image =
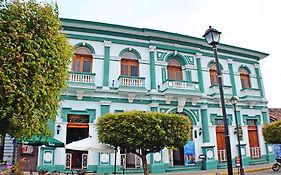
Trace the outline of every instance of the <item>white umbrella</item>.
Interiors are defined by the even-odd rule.
[[[84,139],[72,142],[66,145],[65,146],[66,150],[67,149],[75,150],[86,151],[90,150],[98,152],[113,153],[115,149],[105,144],[100,143],[99,144],[97,140],[91,137],[87,137],[89,138],[84,138]]]

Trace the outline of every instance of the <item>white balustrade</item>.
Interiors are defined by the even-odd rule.
[[[250,155],[252,159],[257,159],[261,157],[260,152],[260,148],[258,147],[250,147]]]
[[[84,74],[71,72],[70,74],[69,72],[69,80],[67,81],[71,82],[84,83],[94,83],[94,79],[95,75],[93,74]]]
[[[218,155],[218,161],[221,162],[226,162],[227,160],[227,156],[226,151],[224,148],[223,150],[219,150],[217,151]]]
[[[183,89],[194,90],[199,89],[198,84],[192,83],[193,82],[179,81],[173,81],[175,80],[171,81],[168,80],[164,83],[164,87],[168,88]]]
[[[143,87],[145,86],[145,79],[136,78],[124,77],[120,77],[119,82],[120,80],[120,85],[126,86],[130,86]]]

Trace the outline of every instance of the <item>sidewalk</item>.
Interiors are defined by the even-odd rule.
[[[165,173],[165,175],[227,175],[227,169],[220,169],[218,170],[212,170],[204,171],[206,170],[198,171],[188,172],[170,173]],[[249,166],[245,166],[244,169],[245,173],[248,172],[254,172],[266,170],[271,169],[273,163],[268,163],[266,164],[257,165]],[[233,174],[238,174],[237,169],[238,168],[233,168]],[[128,174],[131,175],[142,175],[142,173],[138,174]]]
[[[163,174],[165,175],[227,175],[227,169],[221,169],[217,170],[217,169],[215,170],[211,170],[205,171],[207,170],[198,171],[188,172],[168,173]],[[266,170],[271,169],[273,163],[268,163],[266,164],[257,165],[249,166],[245,166],[244,169],[245,173],[248,172],[254,172]],[[233,174],[238,174],[237,169],[238,168],[233,168]],[[140,173],[138,174],[125,174],[128,175],[141,175],[144,173]],[[25,175],[30,175],[30,173],[28,172],[24,172]],[[39,174],[37,173],[31,173],[35,175]],[[110,175],[114,175],[112,174],[107,174]],[[121,174],[116,174],[119,175]],[[101,175],[100,173],[99,175]],[[157,175],[156,173],[155,175]]]

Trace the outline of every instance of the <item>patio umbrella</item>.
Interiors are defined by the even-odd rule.
[[[29,139],[17,139],[17,143],[20,144],[36,146],[42,146],[44,145],[50,147],[64,147],[64,143],[52,137],[38,136],[34,136]]]
[[[65,148],[68,149],[75,150],[86,151],[90,150],[98,152],[113,153],[115,149],[105,144],[100,143],[95,139],[91,137],[88,137],[81,140],[75,141],[65,145]]]
[[[98,142],[98,141],[90,136],[86,138],[84,138],[84,139],[72,142],[66,145],[65,146],[66,150],[67,149],[75,150],[86,151],[90,150],[98,152],[113,153],[114,151],[115,155],[114,173],[114,175],[116,175],[116,164],[117,148],[113,148],[105,144],[99,143]]]

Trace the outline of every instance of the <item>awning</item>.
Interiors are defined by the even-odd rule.
[[[52,137],[38,136],[33,136],[32,138],[28,139],[17,139],[17,143],[20,144],[36,146],[42,146],[44,145],[50,147],[64,147],[64,143]]]

